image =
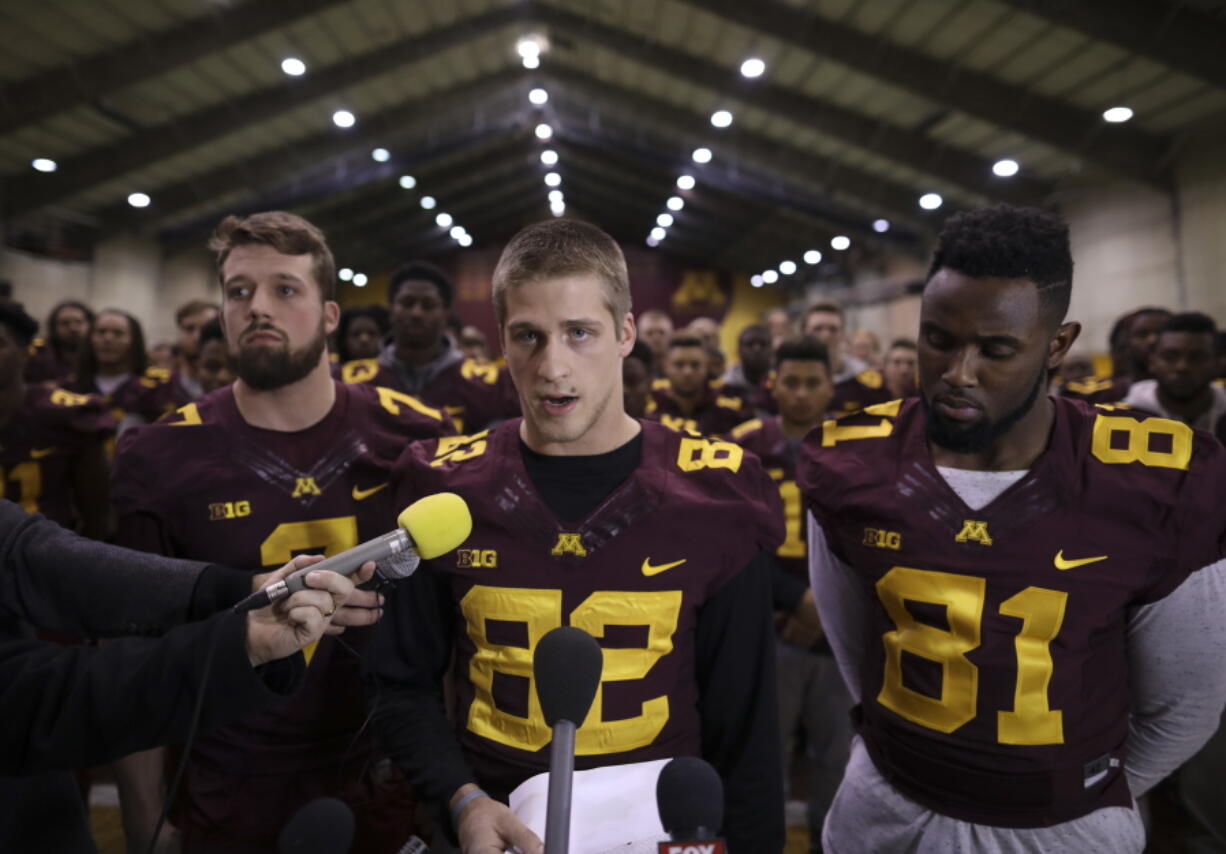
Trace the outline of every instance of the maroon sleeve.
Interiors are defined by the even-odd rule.
[[[156,466],[156,455],[151,447],[156,440],[158,427],[141,426],[129,430],[120,438],[112,471],[110,496],[117,515],[116,544],[141,551],[169,555],[172,551],[166,527]]]

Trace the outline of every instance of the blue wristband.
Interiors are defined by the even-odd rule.
[[[489,797],[487,793],[479,788],[477,788],[463,795],[460,800],[450,807],[450,811],[453,827],[458,827],[459,817],[466,806],[479,797]]]

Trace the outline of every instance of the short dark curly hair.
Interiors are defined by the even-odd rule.
[[[973,278],[1030,279],[1037,286],[1042,310],[1055,325],[1062,322],[1068,310],[1071,294],[1073,264],[1067,224],[1056,215],[1037,209],[1000,204],[957,214],[949,218],[941,231],[926,281],[931,279],[940,269],[949,269]]]
[[[364,305],[345,309],[341,314],[336,333],[336,347],[341,362],[351,361],[353,355],[349,353],[346,340],[349,328],[357,318],[368,318],[372,320],[378,329],[381,338],[386,337],[389,330],[389,311],[381,305]]]
[[[773,363],[776,370],[785,360],[808,361],[816,361],[825,365],[828,370],[832,367],[828,348],[819,339],[810,335],[806,336],[802,335],[789,338],[782,341],[776,350],[773,357]]]
[[[390,276],[388,290],[388,299],[389,305],[395,302],[398,291],[403,283],[407,281],[428,281],[436,286],[441,301],[445,307],[450,307],[453,297],[454,287],[449,277],[440,269],[434,265],[424,261],[414,260],[406,263],[395,269]]]
[[[31,344],[37,333],[39,328],[38,322],[26,312],[23,305],[12,301],[2,300],[0,304],[0,324],[9,329],[16,342],[23,347],[27,347]]]
[[[1193,311],[1175,314],[1170,317],[1162,331],[1198,334],[1207,334],[1216,337],[1217,329],[1215,321],[1207,314]]]

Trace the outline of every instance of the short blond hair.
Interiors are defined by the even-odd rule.
[[[506,294],[509,289],[526,283],[577,275],[592,274],[600,281],[604,302],[618,327],[631,308],[631,296],[626,262],[621,249],[613,238],[597,227],[577,220],[561,218],[536,223],[525,228],[515,235],[503,250],[493,274],[492,298],[499,329],[504,326],[506,318]]]
[[[270,211],[252,214],[246,217],[228,216],[220,222],[207,245],[216,255],[219,280],[224,284],[222,269],[231,251],[241,245],[266,245],[285,255],[311,255],[313,263],[313,272],[320,290],[321,300],[334,300],[336,293],[336,271],[334,257],[321,230],[304,218],[285,211]]]

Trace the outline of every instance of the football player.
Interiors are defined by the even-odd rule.
[[[547,770],[550,737],[533,685],[533,649],[543,634],[560,625],[579,626],[604,646],[603,681],[577,739],[576,768],[587,769],[699,754],[718,769],[726,786],[725,831],[734,851],[782,850],[781,777],[775,708],[769,555],[783,537],[778,492],[754,457],[732,443],[688,435],[629,417],[623,409],[622,362],[636,340],[625,259],[613,239],[591,225],[560,218],[531,226],[510,240],[493,275],[493,296],[503,348],[525,415],[479,434],[417,444],[397,465],[397,502],[444,489],[466,498],[475,524],[465,548],[397,583],[371,656],[375,730],[422,796],[451,813],[463,851],[541,850],[540,842],[505,806],[506,795],[525,780]],[[454,655],[454,718],[444,712],[442,682]]]
[[[855,356],[844,353],[844,315],[841,306],[831,302],[813,304],[806,313],[802,326],[804,334],[814,336],[824,343],[830,353],[835,391],[830,404],[830,413],[835,416],[859,410],[868,405],[888,401],[891,397],[881,374]]]
[[[709,353],[701,338],[689,332],[679,332],[670,337],[664,367],[664,381],[653,384],[652,400],[655,406],[649,406],[649,417],[674,430],[699,433],[703,435],[722,435],[752,417],[754,412],[741,397],[712,387],[709,377]]]
[[[892,398],[912,397],[918,394],[916,383],[917,359],[917,348],[915,342],[908,338],[899,338],[892,342],[884,360],[881,371],[886,388]]]
[[[213,238],[222,290],[222,325],[236,363],[237,381],[183,407],[162,422],[137,429],[121,439],[113,485],[121,545],[263,572],[302,552],[338,553],[395,528],[398,510],[388,487],[391,467],[407,443],[451,432],[446,416],[405,394],[369,385],[345,385],[331,377],[325,337],[337,327],[334,260],[322,234],[309,222],[289,213],[271,212],[224,219]],[[360,628],[346,634],[344,643],[328,637],[309,650],[306,687],[294,700],[213,733],[194,744],[174,822],[183,835],[185,851],[271,851],[283,825],[304,803],[327,794],[348,802],[357,817],[356,852],[395,852],[411,834],[412,801],[402,780],[377,765],[362,725],[366,710],[359,692],[360,655],[370,631]],[[150,833],[161,794],[155,757],[139,756],[129,763],[128,828]],[[342,624],[361,626],[373,622],[378,609],[353,607]]]
[[[942,231],[922,298],[919,337],[920,398],[869,407],[862,413],[825,424],[805,441],[798,480],[814,521],[810,529],[811,574],[824,627],[857,706],[858,733],[846,774],[826,820],[825,851],[1141,852],[1146,840],[1134,801],[1191,755],[1215,730],[1226,696],[1226,623],[1220,618],[1226,603],[1226,453],[1213,438],[1176,421],[1046,395],[1047,380],[1078,336],[1079,323],[1066,322],[1073,268],[1066,225],[1045,212],[1000,206],[953,216]]]
[[[1149,359],[1149,368],[1153,378],[1133,383],[1123,401],[1126,405],[1168,418],[1173,418],[1198,429],[1213,433],[1222,441],[1226,441],[1226,389],[1215,385],[1217,366],[1215,347],[1216,326],[1212,318],[1199,311],[1172,315],[1160,335]]]
[[[776,411],[770,389],[772,358],[772,340],[769,328],[763,324],[751,324],[742,329],[738,336],[738,362],[724,376],[724,392],[742,397],[755,410]]]
[[[39,512],[67,528],[94,539],[102,539],[108,534],[107,465],[104,445],[115,435],[116,423],[101,396],[76,394],[50,384],[28,383],[23,380],[30,344],[38,325],[18,304],[0,301],[0,496],[19,504],[29,513]]]
[[[1114,323],[1108,337],[1113,372],[1113,376],[1103,377],[1092,376],[1081,380],[1071,379],[1064,384],[1060,394],[1091,403],[1117,403],[1125,398],[1132,383],[1150,378],[1149,359],[1159,334],[1171,316],[1169,309],[1155,307],[1143,307],[1127,313]]]
[[[476,431],[518,413],[517,398],[509,377],[500,363],[465,359],[445,333],[453,292],[452,282],[437,267],[421,262],[410,262],[393,271],[389,283],[390,316],[392,339],[376,359],[358,360],[341,365],[341,379],[347,383],[372,383],[413,395],[432,406],[446,409],[459,431]]]
[[[787,758],[789,745],[798,728],[803,728],[808,762],[807,794],[811,850],[818,851],[822,824],[845,767],[852,733],[848,713],[851,705],[829,647],[822,637],[813,591],[808,584],[808,566],[802,505],[796,481],[796,462],[802,438],[823,422],[833,390],[826,346],[812,336],[784,340],[774,354],[774,378],[770,389],[780,414],[746,422],[731,431],[731,439],[757,456],[778,487],[783,505],[786,537],[775,554],[780,571],[775,575],[774,600],[779,638],[776,646],[781,744]]]
[[[75,300],[65,300],[53,307],[47,320],[45,341],[33,341],[31,357],[27,363],[25,379],[30,382],[46,382],[63,383],[76,372],[81,352],[94,320],[94,313],[86,304]]]

